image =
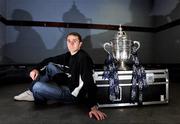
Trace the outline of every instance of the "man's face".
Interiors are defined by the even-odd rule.
[[[69,35],[67,38],[67,45],[68,49],[71,54],[72,55],[73,55],[80,50],[82,44],[83,43],[79,41],[78,37],[73,35]]]

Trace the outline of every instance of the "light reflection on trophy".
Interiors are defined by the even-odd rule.
[[[124,64],[130,59],[131,55],[131,50],[132,44],[135,44],[136,48],[136,52],[140,47],[140,43],[137,41],[128,40],[127,37],[126,33],[123,30],[122,32],[122,28],[120,24],[119,30],[115,36],[115,37],[112,41],[104,43],[104,50],[110,54],[112,54],[114,58],[118,61],[119,66],[119,70],[126,70],[129,68]]]

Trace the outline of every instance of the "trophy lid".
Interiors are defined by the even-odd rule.
[[[119,28],[119,30],[115,36],[115,39],[120,39],[121,38],[123,40],[127,40],[127,36],[125,32],[125,31],[122,30],[122,27],[120,23]]]

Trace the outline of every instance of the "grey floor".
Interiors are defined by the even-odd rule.
[[[88,116],[87,110],[82,107],[75,105],[67,105],[53,104],[47,107],[43,108],[36,108],[32,102],[18,102],[13,100],[13,96],[23,91],[27,86],[27,84],[16,84],[6,85],[0,86],[0,124],[69,124],[67,123],[79,124],[134,124],[180,124],[180,83],[170,83],[170,100],[169,104],[163,105],[154,105],[139,107],[132,107],[110,108],[105,108],[101,109],[109,116],[106,120],[101,121],[97,121],[94,119],[90,119]]]

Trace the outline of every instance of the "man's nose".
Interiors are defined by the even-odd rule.
[[[74,43],[74,41],[71,41],[70,44],[73,45]]]

